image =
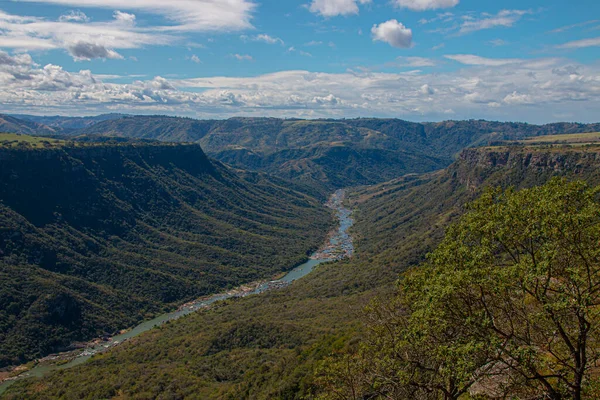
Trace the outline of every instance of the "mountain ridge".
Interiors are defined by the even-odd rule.
[[[305,188],[264,174],[234,170],[208,158],[198,145],[188,144],[100,144],[38,148],[0,149],[0,366],[21,363],[64,348],[75,342],[126,328],[141,320],[190,300],[259,279],[269,278],[306,260],[309,253],[320,245],[330,225],[332,216],[321,204],[322,200],[304,192]]]

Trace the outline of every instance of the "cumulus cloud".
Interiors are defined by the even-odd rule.
[[[327,17],[332,17],[340,15],[350,15],[359,13],[358,3],[363,4],[371,3],[371,0],[313,0],[309,6],[309,10],[314,13]]]
[[[87,61],[100,58],[103,59],[124,59],[120,54],[113,50],[108,49],[104,46],[92,43],[79,42],[69,46],[68,50],[75,60],[82,61]]]
[[[436,91],[427,84],[425,84],[420,87],[420,92],[424,95],[433,95],[435,92]]]
[[[115,49],[129,49],[138,48],[148,45],[162,45],[172,43],[176,38],[167,34],[149,32],[140,30],[134,26],[135,16],[131,14],[116,11],[113,21],[93,23],[50,21],[41,18],[16,16],[0,12],[0,21],[2,28],[0,32],[0,47],[18,49],[22,51],[57,49],[63,48],[78,61],[99,58],[105,58],[118,59],[122,58]]]
[[[568,42],[564,44],[557,46],[557,48],[566,49],[574,49],[590,47],[596,47],[600,46],[600,37],[595,37],[597,38],[592,38],[584,39]]]
[[[47,3],[68,6],[114,9],[113,20],[92,22],[84,12],[74,10],[61,16],[55,21],[38,17],[13,15],[0,11],[0,47],[17,49],[25,51],[64,49],[78,61],[100,58],[109,59],[122,59],[118,50],[139,48],[150,45],[166,45],[181,41],[184,32],[229,32],[252,28],[251,20],[256,4],[251,0],[153,0],[133,1],[111,0],[19,0],[27,2]],[[136,15],[122,10],[135,10],[160,16],[159,25],[138,27],[136,23]],[[273,38],[259,35],[261,40],[266,41]]]
[[[29,54],[21,54],[13,56],[10,55],[5,52],[0,51],[0,65],[5,66],[28,66],[33,64],[33,60]]]
[[[437,9],[444,8],[450,8],[455,6],[459,4],[459,0],[394,0],[394,2],[398,7],[407,8],[414,11],[421,11]]]
[[[84,13],[80,11],[77,11],[73,10],[68,13],[60,16],[58,21],[65,22],[89,22],[90,20],[88,16]]]
[[[412,30],[406,27],[401,23],[394,19],[382,23],[378,25],[377,24],[372,27],[371,31],[374,41],[380,41],[385,42],[396,48],[409,48],[412,44]]]
[[[132,26],[135,25],[136,20],[136,16],[133,14],[128,13],[119,11],[115,11],[113,15],[115,20],[119,23]]]
[[[110,112],[116,110],[138,113],[169,113],[203,117],[227,117],[237,115],[266,115],[293,117],[327,117],[390,116],[418,120],[445,119],[451,112],[452,118],[480,118],[512,120],[545,121],[561,118],[552,116],[570,114],[570,119],[586,121],[596,117],[600,102],[600,66],[579,64],[562,59],[533,59],[516,62],[492,62],[473,59],[461,69],[449,72],[424,73],[413,71],[402,73],[363,72],[319,73],[304,71],[286,71],[250,77],[224,77],[216,76],[191,79],[168,79],[159,76],[152,79],[120,83],[109,82],[109,77],[94,75],[89,69],[71,73],[56,65],[37,66],[27,55],[0,54],[0,102],[6,112],[65,113],[69,114]]]
[[[198,64],[202,62],[201,61],[200,58],[196,55],[192,55],[190,58],[191,61]]]
[[[503,102],[507,104],[530,104],[533,102],[531,96],[524,94],[519,93],[516,91],[513,92],[504,97]]]

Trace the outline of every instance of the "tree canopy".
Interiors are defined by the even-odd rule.
[[[600,210],[599,189],[590,187],[585,182],[554,179],[545,185],[519,191],[494,189],[487,191],[471,205],[459,222],[449,228],[442,243],[429,255],[426,263],[406,273],[400,280],[397,295],[391,300],[378,300],[367,311],[369,333],[355,353],[325,363],[321,379],[327,393],[323,397],[332,399],[385,398],[397,399],[528,398],[571,399],[593,398],[598,394],[599,330],[600,324]]]

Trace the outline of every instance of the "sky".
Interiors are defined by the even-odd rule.
[[[235,116],[321,118],[390,117],[418,121],[481,119],[543,123],[558,121],[600,122],[600,0],[0,0],[0,113],[79,116],[113,113],[182,115],[199,118],[227,118]]]

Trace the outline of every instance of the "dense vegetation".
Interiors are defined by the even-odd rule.
[[[81,126],[81,129],[67,129],[68,119],[29,117],[34,121],[51,124],[51,129],[76,137],[112,136],[173,142],[197,142],[212,157],[238,168],[262,171],[288,179],[301,181],[325,190],[349,186],[381,183],[408,173],[423,173],[447,167],[462,149],[501,140],[514,140],[532,136],[567,133],[600,131],[600,125],[563,123],[540,126],[521,123],[505,123],[474,120],[468,121],[448,121],[437,123],[415,123],[394,119],[310,120],[263,118],[234,118],[226,120],[204,120],[159,116],[126,116],[110,115],[71,121],[73,126]]]
[[[596,398],[599,394],[598,365],[600,358],[600,315],[597,310],[600,299],[600,212],[599,187],[592,189],[580,180],[569,184],[566,180],[553,179],[546,185],[520,191],[487,190],[458,222],[449,228],[443,241],[429,256],[426,263],[403,275],[395,299],[374,302],[369,313],[369,334],[357,352],[337,359],[328,365],[327,394],[324,399],[400,398],[457,400],[470,397],[570,399]]]
[[[58,133],[67,134],[76,130],[88,127],[102,121],[121,118],[125,116],[124,114],[104,114],[96,116],[84,117],[47,116],[25,115],[16,114],[11,116],[21,120],[33,121],[34,122],[51,128]]]
[[[411,176],[354,192],[351,201],[357,209],[355,230],[357,251],[354,259],[322,266],[314,273],[286,289],[224,303],[212,309],[194,314],[143,335],[107,354],[95,357],[86,365],[54,374],[41,380],[19,382],[8,390],[7,398],[136,398],[295,399],[316,397],[328,391],[331,363],[322,361],[332,355],[342,355],[355,349],[364,332],[364,307],[375,298],[385,298],[394,292],[398,274],[424,261],[426,253],[435,249],[444,236],[444,229],[464,212],[464,204],[478,197],[487,186],[503,186],[530,187],[545,183],[553,176],[584,179],[595,184],[600,183],[600,154],[597,148],[575,149],[521,148],[515,149],[476,149],[465,151],[457,162],[445,171],[422,176]]]
[[[0,366],[23,362],[63,348],[74,342],[129,327],[139,320],[188,300],[282,272],[304,261],[310,252],[321,244],[332,221],[331,215],[321,204],[322,200],[306,195],[299,186],[260,174],[233,170],[208,159],[198,145],[152,144],[96,144],[92,146],[58,146],[47,148],[20,147],[0,149]]]
[[[17,147],[26,148],[40,148],[62,146],[66,143],[62,140],[21,134],[7,133],[0,133],[0,148],[13,148]]]

